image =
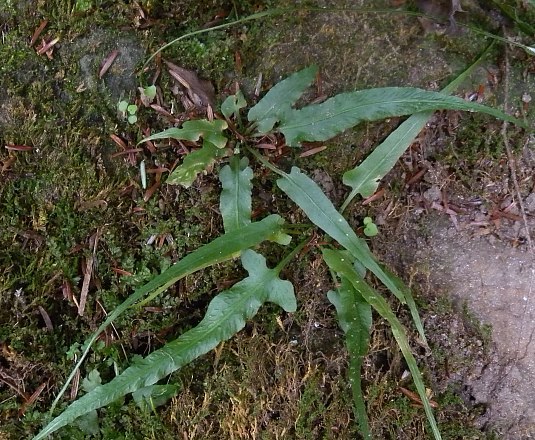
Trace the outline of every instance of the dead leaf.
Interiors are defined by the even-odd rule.
[[[101,66],[99,73],[99,79],[103,79],[102,78],[106,73],[109,69],[119,54],[119,50],[114,50],[106,57]]]
[[[33,34],[31,38],[30,45],[30,47],[33,47],[38,38],[41,34],[44,29],[48,23],[48,20],[46,19],[42,21],[41,21],[40,25],[37,27]]]
[[[205,110],[209,106],[213,108],[215,107],[215,91],[213,86],[209,81],[200,79],[196,73],[178,66],[168,61],[165,61],[170,74],[185,90],[188,98],[197,108]]]

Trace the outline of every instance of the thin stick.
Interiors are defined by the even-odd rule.
[[[528,252],[531,256],[531,281],[529,284],[529,291],[524,302],[524,306],[522,315],[519,335],[524,335],[524,325],[529,304],[531,300],[533,283],[535,276],[535,269],[533,265],[535,261],[533,257],[535,255],[532,242],[524,203],[521,194],[516,171],[516,161],[511,149],[507,132],[508,123],[503,120],[501,133],[508,159],[508,165],[515,192],[514,196],[517,200],[520,208],[524,225],[528,247]],[[509,49],[506,45],[505,50],[504,85],[504,111],[507,112],[509,103],[510,67]],[[514,361],[520,360],[519,354],[521,342],[523,338],[518,337],[516,342],[515,357]],[[525,347],[526,351],[532,340],[534,335],[533,330]],[[502,31],[506,36],[505,29],[502,27]]]

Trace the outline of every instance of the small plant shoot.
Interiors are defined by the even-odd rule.
[[[364,228],[363,233],[368,237],[373,237],[377,235],[378,233],[378,228],[376,224],[373,221],[371,217],[365,217],[363,220]]]

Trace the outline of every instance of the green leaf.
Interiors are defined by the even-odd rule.
[[[205,141],[210,142],[218,148],[225,148],[228,139],[221,133],[228,127],[226,121],[222,120],[216,120],[210,121],[202,119],[204,120],[197,120],[187,121],[183,123],[181,128],[171,128],[155,134],[143,139],[138,143],[142,143],[151,140],[163,139],[168,138],[173,138],[179,140],[187,140],[196,142],[202,137]]]
[[[372,322],[372,315],[371,306],[365,301],[360,293],[355,290],[350,282],[344,277],[342,277],[340,287],[335,291],[329,291],[327,294],[328,299],[336,308],[339,325],[344,332],[346,337],[346,344],[349,355],[349,380],[351,384],[356,415],[362,436],[367,440],[371,440],[371,437],[361,383],[361,371],[363,359],[367,352],[369,343],[370,330]]]
[[[218,148],[213,144],[205,140],[201,149],[195,150],[186,155],[181,165],[174,169],[166,181],[167,184],[178,184],[186,188],[189,188],[196,178],[199,173],[205,170],[214,163],[217,158],[223,157],[227,152],[223,149]]]
[[[290,109],[293,104],[299,99],[307,88],[311,85],[314,80],[318,70],[317,66],[311,66],[291,75],[271,88],[261,100],[253,107],[248,112],[248,121],[257,123],[256,131],[261,134],[269,132],[280,119],[282,113]]]
[[[370,222],[366,223],[363,231],[366,236],[369,237],[373,237],[377,235],[378,233],[378,227],[373,222]]]
[[[228,119],[234,116],[238,116],[240,109],[245,108],[247,104],[245,98],[239,89],[235,95],[231,95],[227,97],[221,106],[221,111],[224,116]]]
[[[179,386],[175,384],[167,384],[163,385],[152,385],[138,389],[131,394],[133,398],[139,408],[144,411],[152,410],[153,411],[158,407],[165,404],[170,399],[176,395],[179,390]]]
[[[289,109],[282,114],[281,122],[277,130],[284,134],[287,144],[291,146],[297,146],[303,141],[325,141],[364,121],[373,121],[395,116],[401,116],[426,111],[445,109],[475,111],[486,113],[501,119],[516,123],[521,126],[526,127],[524,123],[497,109],[466,101],[460,98],[439,93],[413,88],[387,87],[346,93],[337,95],[320,104],[311,105],[299,110]]]
[[[76,419],[75,423],[84,433],[89,435],[96,436],[100,434],[99,418],[96,410],[92,410],[81,416]]]
[[[128,117],[128,121],[130,124],[134,124],[136,123],[138,119],[136,115],[129,115]]]
[[[123,100],[118,103],[118,109],[121,113],[125,113],[129,104],[128,103],[128,102]]]
[[[411,290],[407,287],[403,281],[387,268],[383,266],[383,269],[386,275],[390,278],[393,283],[397,285],[399,289],[405,297],[405,301],[410,311],[413,321],[421,339],[423,344],[428,345],[423,326],[419,314],[418,309],[414,300]]]
[[[102,383],[100,375],[98,371],[99,370],[93,369],[82,381],[81,385],[83,390],[87,392],[90,392]]]
[[[372,152],[361,164],[343,175],[343,184],[350,186],[352,190],[341,207],[342,212],[354,197],[360,193],[362,197],[367,198],[374,194],[378,187],[381,179],[393,168],[397,161],[411,144],[433,114],[433,110],[417,113],[412,115],[395,130],[378,146]],[[495,44],[494,40],[471,65],[460,74],[443,89],[442,93],[451,93],[465,80],[486,57]]]
[[[142,89],[143,90],[143,94],[146,98],[151,99],[151,100],[155,98],[157,89],[155,85],[150,85],[152,86],[148,86]]]
[[[127,112],[131,115],[135,115],[138,110],[138,109],[137,105],[133,104],[131,104],[127,106]]]
[[[373,151],[358,167],[344,173],[343,178],[343,183],[348,186],[352,187],[352,195],[359,193],[365,198],[374,194],[378,187],[381,179],[393,168],[397,161],[420,132],[433,113],[431,112],[424,112],[415,114],[405,121],[378,146]]]
[[[242,264],[248,272],[249,276],[233,286],[230,290],[220,293],[210,302],[205,317],[197,326],[140,361],[135,362],[118,376],[72,403],[64,412],[50,422],[33,440],[39,440],[75,420],[77,417],[104,406],[127,394],[152,385],[197,358],[217,347],[222,341],[226,341],[243,328],[247,320],[251,319],[265,302],[273,302],[289,312],[296,310],[296,303],[292,283],[279,279],[277,270],[267,268],[265,258],[253,251],[247,250],[242,253]],[[242,228],[239,233],[247,228]]]
[[[245,157],[241,159],[236,155],[230,159],[230,164],[223,167],[219,173],[219,178],[222,185],[222,191],[220,197],[220,210],[223,220],[224,228],[226,232],[237,230],[251,222],[251,209],[252,203],[251,199],[252,185],[251,180],[253,176],[253,171],[248,165],[248,159]]]
[[[409,368],[419,395],[422,401],[427,418],[433,432],[435,439],[439,440],[441,438],[426,392],[422,377],[413,355],[406,335],[406,331],[393,312],[386,300],[376,291],[369,286],[358,274],[354,269],[349,261],[338,251],[327,249],[322,249],[323,257],[329,267],[341,277],[345,277],[351,284],[355,290],[361,294],[365,301],[373,307],[381,317],[387,321],[392,329],[392,333],[397,343],[400,348]]]
[[[404,296],[376,261],[363,239],[358,237],[342,215],[337,211],[328,198],[314,181],[301,172],[297,167],[293,167],[290,174],[277,180],[277,184],[305,213],[309,219],[345,248],[363,265],[378,277],[401,302],[405,302]]]
[[[258,222],[252,223],[237,230],[225,234],[215,239],[211,242],[192,252],[138,289],[108,315],[106,319],[86,342],[81,356],[52,405],[52,410],[66,390],[83,361],[87,356],[93,343],[97,340],[100,334],[115,320],[127,310],[146,297],[140,304],[148,302],[163,292],[172,285],[184,277],[197,271],[213,265],[239,256],[243,250],[253,247],[265,240],[279,240],[283,230],[284,219],[277,215],[271,215]]]

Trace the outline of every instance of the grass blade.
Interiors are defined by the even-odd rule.
[[[425,412],[433,433],[435,439],[440,440],[441,436],[427,396],[422,377],[410,348],[405,330],[395,315],[387,302],[378,292],[371,288],[355,270],[348,260],[340,251],[326,249],[322,249],[323,257],[329,267],[341,277],[345,277],[362,296],[377,312],[382,317],[388,322],[392,330],[392,333],[407,363],[417,390],[424,407]]]
[[[186,256],[178,262],[137,290],[107,316],[106,320],[102,323],[91,337],[85,342],[82,354],[52,405],[50,412],[52,412],[88,354],[91,347],[103,331],[115,320],[127,310],[145,297],[149,295],[145,302],[154,298],[182,278],[197,271],[210,266],[239,256],[243,250],[250,248],[266,240],[279,240],[284,221],[279,215],[271,215],[258,222],[252,223],[238,230],[223,235]]]
[[[242,264],[250,275],[235,285],[229,290],[218,294],[210,303],[205,316],[198,326],[188,331],[175,340],[141,360],[134,363],[121,374],[109,382],[96,388],[71,404],[64,412],[50,422],[33,440],[40,440],[87,413],[107,405],[119,398],[144,387],[152,385],[202,355],[212,350],[223,341],[227,340],[243,328],[265,302],[273,302],[289,312],[296,311],[296,301],[292,284],[278,278],[278,270],[267,268],[265,258],[250,249],[242,252]]]
[[[320,104],[311,105],[299,110],[291,109],[283,113],[283,117],[277,129],[285,135],[287,145],[297,146],[303,141],[325,141],[364,121],[373,121],[390,117],[407,115],[419,112],[444,109],[474,111],[486,113],[526,128],[525,123],[497,109],[466,101],[460,98],[436,92],[427,91],[415,88],[393,87],[386,87],[339,94]]]
[[[252,199],[251,201],[252,185],[251,180],[253,176],[253,171],[248,165],[248,159],[244,157],[241,159],[236,155],[230,159],[229,165],[224,166],[219,173],[219,178],[222,185],[222,191],[220,197],[220,211],[222,216],[225,231],[229,232],[237,230],[251,222],[251,213]]]
[[[346,344],[349,355],[349,380],[351,384],[355,410],[359,426],[360,431],[365,440],[371,440],[371,436],[361,384],[361,370],[364,356],[366,355],[369,343],[370,331],[372,320],[372,315],[371,306],[365,301],[360,293],[355,290],[350,282],[344,277],[342,277],[340,287],[335,291],[329,291],[327,294],[329,301],[336,307],[339,324],[346,336]]]

